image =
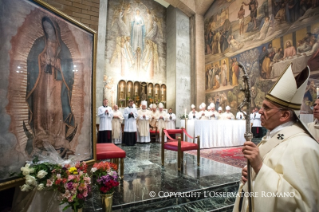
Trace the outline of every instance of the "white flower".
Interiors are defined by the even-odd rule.
[[[42,183],[38,185],[37,188],[39,191],[43,190],[44,188],[44,183],[43,185]]]
[[[42,170],[41,170],[37,173],[37,177],[40,179],[44,178],[48,173],[46,171]]]
[[[30,185],[26,184],[25,184],[21,186],[20,187],[21,191],[25,191],[26,192],[32,190],[32,187]]]
[[[28,175],[24,178],[26,179],[26,184],[30,185],[37,186],[37,182],[35,178],[36,177],[30,176],[32,175]]]
[[[26,164],[25,167],[21,167],[21,171],[22,171],[24,176],[29,175],[29,174],[34,172],[34,168],[29,168],[30,166],[30,164]]]
[[[95,167],[91,169],[91,173],[92,171],[93,173],[98,170],[97,169],[97,167],[96,169]]]

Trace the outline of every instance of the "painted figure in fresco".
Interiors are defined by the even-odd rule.
[[[137,8],[136,13],[131,24],[131,43],[132,51],[133,55],[135,55],[138,47],[139,47],[142,53],[144,50],[144,46],[145,30],[145,26],[143,18],[140,16],[140,12]]]
[[[270,64],[271,64],[271,60],[269,56],[270,55],[267,51],[266,57],[265,55],[263,62],[262,63],[262,74],[263,78],[269,79],[270,77],[271,72],[272,68]]]
[[[230,35],[228,43],[229,43],[230,47],[230,48],[233,52],[238,50],[242,48],[244,45],[244,43],[239,42],[236,40],[235,39],[233,35]]]
[[[291,43],[291,41],[287,41],[286,43],[286,47],[284,51],[284,54],[283,59],[285,59],[296,55],[296,51],[295,48]]]
[[[226,79],[227,68],[226,61],[224,60],[222,65],[221,68],[221,72],[220,76],[221,75],[220,77],[221,81],[221,85],[226,86],[227,84],[227,77]]]
[[[311,46],[307,39],[302,39],[304,40],[299,40],[297,43],[297,54],[300,54],[308,51],[311,50]]]
[[[313,54],[308,54],[311,55],[313,56],[308,60],[307,64],[309,67],[311,71],[315,71],[315,70],[319,69],[319,46],[318,41],[313,40],[312,39],[310,43],[314,43],[312,50],[313,50]]]
[[[264,22],[264,23],[260,31],[259,36],[254,38],[253,40],[264,40],[268,31],[270,24],[269,18],[270,17],[266,16]]]
[[[283,50],[280,46],[280,49],[279,47],[273,59],[273,62],[277,62],[281,60],[283,57]]]
[[[233,86],[237,86],[238,84],[239,70],[238,61],[237,63],[237,58],[233,58],[232,69],[232,84]]]
[[[49,17],[43,17],[41,22],[44,34],[45,35],[36,39],[28,55],[27,62],[27,85],[26,100],[28,107],[29,118],[28,123],[32,130],[34,138],[33,142],[35,147],[43,149],[43,142],[48,142],[64,157],[74,152],[70,150],[70,142],[73,138],[76,131],[75,122],[75,118],[72,112],[71,107],[72,92],[74,81],[73,62],[70,51],[61,38],[60,29],[57,23]]]
[[[243,5],[242,4],[238,13],[239,25],[239,33],[240,35],[244,34],[244,21],[245,9],[243,9]]]
[[[275,18],[280,24],[286,21],[286,15],[285,4],[283,3],[281,3],[281,7],[277,13],[276,12]]]
[[[248,4],[244,2],[241,3],[245,5],[245,6],[249,6],[249,9],[251,13],[250,12],[251,22],[255,23],[254,24],[254,28],[252,29],[256,29],[257,27],[257,23],[256,19],[257,15],[258,1],[256,0],[250,0],[250,2]]]

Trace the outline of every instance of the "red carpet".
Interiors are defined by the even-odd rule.
[[[202,149],[200,152],[200,156],[204,158],[227,164],[233,166],[237,167],[242,168],[246,165],[247,162],[242,152],[242,147],[231,147],[229,148],[220,148],[206,149]],[[186,151],[186,153],[193,155],[197,155],[197,151],[195,150],[191,150],[193,151]]]

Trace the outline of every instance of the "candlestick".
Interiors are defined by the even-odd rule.
[[[186,108],[185,110],[185,120],[186,118]]]

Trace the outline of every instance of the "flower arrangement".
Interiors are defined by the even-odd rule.
[[[181,120],[185,119],[185,115],[180,115],[180,119],[183,119]],[[188,115],[186,115],[186,119],[188,119]]]
[[[105,194],[110,194],[114,192],[115,188],[119,185],[118,178],[117,169],[117,165],[109,162],[100,162],[94,164],[91,170],[93,177],[94,184],[95,184],[99,187],[100,193]]]
[[[59,165],[56,169],[52,170],[52,177],[47,180],[46,186],[51,187],[55,190],[59,191],[60,193],[61,204],[67,203],[67,206],[62,210],[64,210],[70,207],[76,212],[81,208],[82,208],[86,198],[91,190],[90,183],[91,185],[91,179],[87,173],[87,166],[85,162],[78,162],[72,167],[68,164],[63,166]]]

